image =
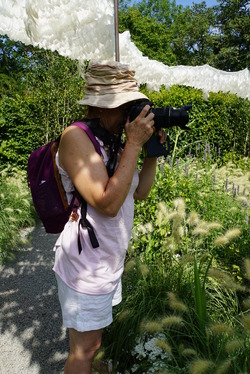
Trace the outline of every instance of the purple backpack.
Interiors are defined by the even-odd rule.
[[[77,191],[75,191],[70,204],[68,204],[66,195],[57,166],[56,165],[55,158],[58,148],[60,140],[60,137],[37,149],[32,152],[28,160],[27,174],[28,176],[28,183],[31,193],[35,209],[44,226],[47,233],[59,233],[63,231],[64,226],[68,220],[73,210],[77,209],[81,203],[86,209],[86,203]],[[86,132],[93,144],[98,154],[101,154],[100,146],[95,137],[86,124],[79,122],[75,122],[70,126],[77,126]],[[86,219],[86,211],[80,222],[82,226],[87,227],[91,239],[92,234],[92,245],[94,248],[99,245],[96,239],[91,226]]]

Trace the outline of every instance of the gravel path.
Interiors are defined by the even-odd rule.
[[[16,256],[16,260],[0,267],[0,374],[61,374],[68,351],[68,342],[65,330],[62,326],[61,314],[57,294],[56,282],[52,269],[54,257],[53,248],[57,235],[46,234],[40,223],[30,234],[30,245]]]

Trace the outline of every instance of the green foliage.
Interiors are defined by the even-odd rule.
[[[3,90],[0,99],[0,138],[1,144],[0,151],[1,169],[9,163],[14,166],[26,167],[27,159],[32,150],[52,139],[56,137],[75,119],[82,117],[82,108],[78,105],[77,101],[83,94],[82,87],[83,83],[82,79],[78,76],[77,66],[77,62],[60,56],[55,52],[46,51],[30,47],[28,49],[20,43],[10,42],[6,37],[3,47],[4,54],[0,60],[0,72],[4,70],[4,75]],[[15,61],[12,60],[15,55]]]
[[[250,28],[249,6],[249,2],[246,0],[235,1],[227,0],[219,0],[217,10],[217,19],[216,21],[221,31],[215,37],[214,63],[219,69],[235,71],[241,70],[249,66],[249,33],[245,32]],[[242,64],[243,60],[245,64]]]
[[[161,61],[169,65],[199,65],[208,64],[216,68],[227,71],[236,71],[244,69],[249,66],[249,34],[244,31],[249,29],[249,8],[247,0],[235,1],[218,1],[218,5],[214,7],[207,7],[205,2],[184,7],[180,5],[177,6],[175,1],[163,0],[156,1],[148,0],[142,0],[131,5],[131,1],[123,1],[120,7],[119,22],[121,33],[125,30],[129,29],[133,41],[141,51],[151,59]]]
[[[13,259],[15,250],[24,246],[27,242],[26,238],[20,236],[20,230],[34,224],[34,216],[35,218],[34,209],[32,203],[26,180],[26,174],[17,169],[10,168],[1,171],[0,190],[0,264],[8,260]]]
[[[26,168],[27,159],[32,150],[56,137],[73,121],[83,116],[83,108],[76,103],[83,95],[82,80],[78,75],[77,62],[60,56],[55,52],[46,51],[10,41],[7,37],[0,38],[2,48],[0,55],[0,69],[2,89],[0,99],[0,160],[2,169],[9,163],[13,166]],[[213,149],[215,146],[220,153],[221,160],[240,159],[240,156],[249,154],[249,125],[250,105],[248,100],[240,99],[235,95],[219,93],[210,93],[209,98],[205,101],[201,90],[197,90],[190,87],[174,86],[168,89],[161,87],[160,92],[148,92],[147,87],[140,87],[158,107],[168,106],[179,107],[185,104],[193,104],[190,113],[190,132],[184,132],[175,127],[169,131],[172,149],[171,154],[173,160],[197,149],[207,138]],[[145,32],[144,42],[145,54],[149,47],[152,52],[152,57],[164,61],[163,57],[157,54],[165,53],[168,44],[169,34],[162,31],[168,21],[164,19],[158,6],[168,6],[166,2],[161,2],[148,12],[141,13],[135,6],[121,13],[125,23],[137,19],[133,24],[137,27],[135,34],[139,38]],[[149,17],[150,12],[154,12],[154,17],[145,22],[144,15]],[[151,24],[152,28],[149,39],[147,37],[147,28]],[[175,17],[174,9],[171,18]]]
[[[146,203],[138,202],[136,206],[134,230],[123,279],[123,302],[118,308],[114,322],[104,336],[107,358],[113,358],[116,371],[127,373],[197,373],[214,371],[220,373],[236,374],[248,372],[250,367],[249,356],[250,351],[249,328],[249,284],[250,274],[248,217],[249,213],[249,159],[242,160],[242,169],[231,163],[225,166],[219,167],[208,157],[205,161],[189,157],[185,160],[179,160],[176,165],[160,164],[155,184]]]
[[[225,166],[220,167],[211,160],[201,161],[189,157],[185,160],[177,160],[175,164],[163,163],[159,165],[155,182],[147,202],[136,202],[135,209],[135,231],[138,224],[139,232],[141,226],[158,220],[158,214],[170,217],[178,212],[172,208],[173,200],[183,199],[188,214],[192,217],[192,212],[196,212],[197,235],[202,234],[204,224],[209,236],[204,240],[200,236],[200,245],[205,251],[209,250],[215,258],[229,268],[234,273],[233,264],[241,268],[243,258],[247,255],[249,248],[248,206],[249,202],[249,160],[247,170],[243,171],[231,163]],[[166,226],[159,224],[152,229],[148,229],[146,233],[141,232],[141,240],[133,242],[134,248],[144,252],[148,261],[160,258],[164,261],[164,251],[167,251],[172,239],[176,240],[175,234],[180,229],[186,232],[187,228],[185,219],[178,230],[175,224],[171,228],[171,220],[167,219],[163,221]],[[225,247],[213,247],[214,232],[209,230],[209,226],[206,226],[206,222],[216,222],[222,224],[221,229],[217,228],[222,235],[222,227],[227,231],[232,226],[241,227],[241,238],[232,243],[226,244],[227,254],[225,258]],[[193,237],[186,234],[182,239],[180,245],[176,251],[186,251],[187,247],[194,246]]]
[[[120,32],[123,32],[129,29],[131,33],[133,42],[134,42],[142,53],[147,56],[151,59],[159,61],[169,65],[176,65],[176,59],[172,51],[170,43],[170,36],[169,32],[166,28],[166,26],[159,23],[148,15],[144,17],[140,10],[133,8],[129,8],[129,10],[125,12],[120,12],[119,17],[120,24],[119,29]]]

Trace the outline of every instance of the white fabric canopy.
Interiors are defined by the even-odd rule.
[[[11,39],[54,51],[57,50],[61,55],[82,61],[87,59],[102,60],[115,60],[114,4],[113,0],[20,0],[0,0],[0,34],[7,34]],[[237,72],[226,72],[212,68],[208,65],[191,67],[192,66],[180,66],[170,67],[144,56],[131,41],[129,32],[127,31],[119,36],[120,56],[120,61],[129,64],[136,72],[136,77],[139,83],[146,83],[151,90],[158,90],[162,84],[169,87],[175,84],[191,86],[202,90],[207,97],[210,91],[215,92],[220,91],[234,93],[243,98],[250,98],[250,75],[248,69]]]

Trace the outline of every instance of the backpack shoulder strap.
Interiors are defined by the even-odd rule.
[[[70,125],[72,126],[76,126],[82,129],[88,136],[92,142],[95,148],[96,152],[100,155],[101,155],[101,151],[100,146],[94,135],[88,126],[83,122],[75,122]]]
[[[99,243],[97,239],[93,228],[89,221],[88,221],[86,217],[87,211],[87,204],[86,202],[81,196],[77,190],[75,190],[75,199],[79,202],[81,202],[81,219],[79,220],[78,227],[78,251],[80,255],[82,251],[82,247],[80,237],[80,225],[83,227],[87,228],[87,229],[93,249],[99,247]],[[82,129],[88,136],[92,142],[95,148],[96,152],[100,155],[102,155],[101,151],[100,146],[94,135],[86,124],[82,122],[75,122],[70,125],[72,126],[76,126]]]

